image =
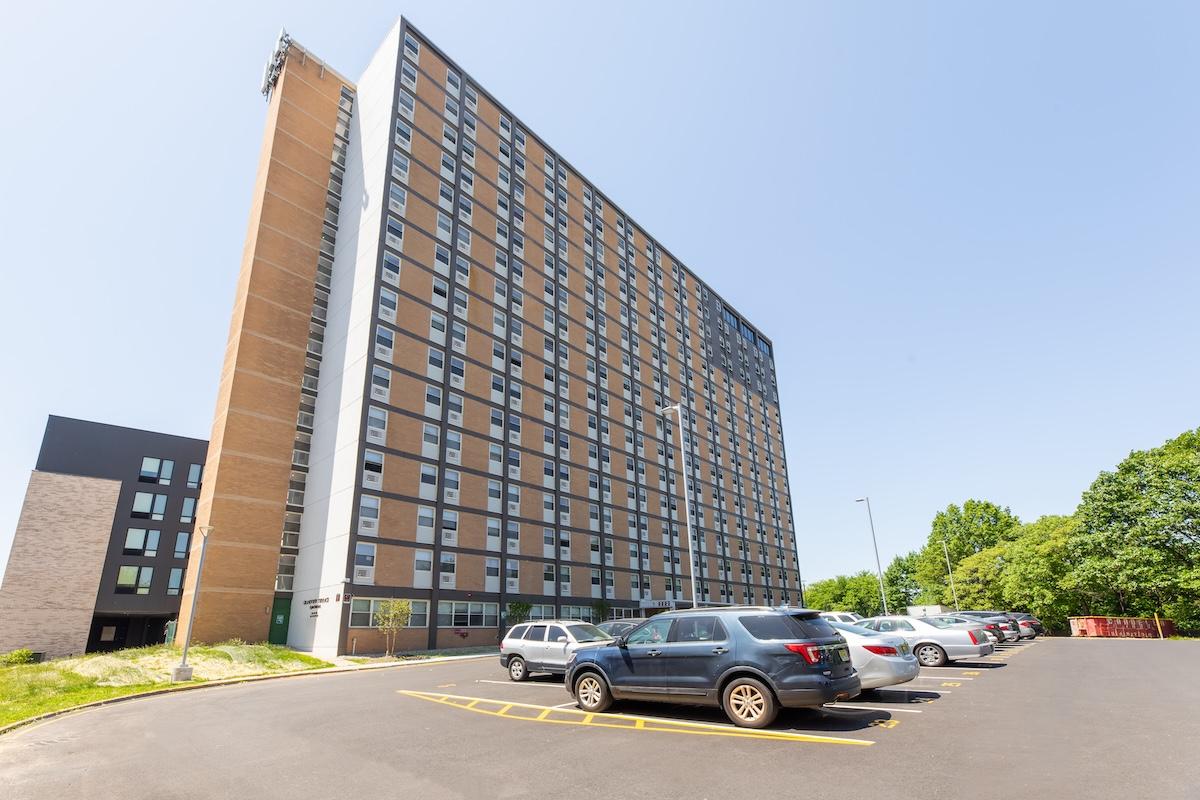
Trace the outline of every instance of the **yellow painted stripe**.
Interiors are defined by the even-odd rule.
[[[564,709],[521,703],[510,703],[496,700],[398,689],[399,694],[474,712],[513,720],[619,729],[715,736],[865,746],[873,745],[874,741],[780,731],[745,729],[717,724],[668,720],[630,715],[589,713],[571,709]],[[506,714],[514,707],[539,710],[537,717]],[[556,711],[563,715],[577,717],[573,719],[549,719],[549,714]],[[498,707],[498,711],[475,706],[480,703]],[[627,720],[635,724],[622,724]]]

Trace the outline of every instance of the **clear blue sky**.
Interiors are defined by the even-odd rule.
[[[884,561],[921,543],[936,510],[975,495],[1009,506],[1023,518],[1070,511],[1098,471],[1200,423],[1200,107],[1196,100],[1200,7],[1193,3],[634,3],[414,2],[360,9],[329,2],[10,4],[0,34],[0,74],[8,75],[0,207],[6,306],[0,329],[6,344],[0,456],[0,565],[7,552],[48,413],[204,437],[209,430],[266,107],[257,92],[263,62],[280,26],[345,75],[356,76],[401,11],[775,341],[802,571],[811,580],[872,565],[867,520],[855,497],[871,494]]]

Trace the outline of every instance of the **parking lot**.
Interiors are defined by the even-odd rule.
[[[659,797],[870,796],[918,793],[926,797],[1130,797],[1200,797],[1200,728],[1195,665],[1200,662],[1200,642],[1039,639],[1031,643],[1002,645],[992,657],[923,670],[914,682],[818,710],[785,710],[773,726],[760,732],[733,727],[719,710],[621,702],[603,715],[577,710],[558,678],[536,676],[524,684],[511,683],[495,657],[208,689],[130,702],[69,716],[0,738],[0,770],[14,798],[97,796],[154,797],[310,797],[314,796],[527,797],[537,794]]]

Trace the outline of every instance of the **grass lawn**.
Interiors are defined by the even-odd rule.
[[[170,669],[179,663],[180,650],[168,644],[57,660],[45,663],[0,667],[0,726],[44,713],[87,703],[165,687],[170,684]],[[231,642],[216,645],[192,646],[189,651],[189,665],[194,668],[194,683],[244,676],[301,671],[333,666],[325,662],[282,646]]]

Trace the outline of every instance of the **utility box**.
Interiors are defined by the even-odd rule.
[[[949,607],[941,605],[925,605],[921,606],[907,606],[907,615],[915,617],[921,617],[951,613],[955,611]]]

